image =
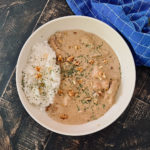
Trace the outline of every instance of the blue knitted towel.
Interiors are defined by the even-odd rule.
[[[126,40],[129,45],[135,60],[136,65],[140,65],[149,66],[150,68],[150,25],[149,21],[150,15],[150,0],[66,0],[68,4],[72,10],[76,15],[81,15],[93,17],[103,21],[111,26],[118,31],[124,36]]]

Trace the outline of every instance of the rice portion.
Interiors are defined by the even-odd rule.
[[[51,49],[46,41],[40,43],[38,43],[33,46],[31,50],[30,56],[29,56],[26,64],[22,73],[22,87],[25,94],[27,98],[31,104],[39,105],[42,108],[48,106],[48,105],[53,103],[53,101],[55,94],[56,94],[60,84],[60,69],[59,65],[56,64],[56,56],[55,52]]]

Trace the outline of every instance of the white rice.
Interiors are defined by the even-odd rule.
[[[55,52],[51,49],[46,41],[44,42],[38,43],[33,46],[31,50],[30,56],[29,56],[26,64],[22,73],[22,86],[25,94],[27,98],[31,104],[39,105],[42,108],[48,106],[48,105],[53,103],[53,100],[56,93],[59,87],[60,83],[60,69],[59,65],[56,64],[56,56]]]

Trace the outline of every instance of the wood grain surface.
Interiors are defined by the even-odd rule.
[[[19,53],[25,41],[31,33],[34,25],[39,17],[44,6],[47,0],[0,0],[0,95],[1,95],[7,82],[8,81],[13,69],[15,67],[18,56]]]
[[[32,31],[36,29],[43,24],[51,20],[62,16],[73,15],[65,0],[17,0],[1,0],[0,3],[0,70],[0,143],[0,150],[150,150],[150,69],[145,67],[137,67],[137,79],[134,94],[130,104],[126,110],[117,121],[116,121],[111,125],[103,130],[87,136],[75,137],[60,135],[47,130],[34,121],[27,113],[23,107],[19,99],[16,88],[15,73],[15,68],[14,70],[18,55],[23,44]]]

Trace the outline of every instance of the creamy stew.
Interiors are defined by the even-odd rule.
[[[120,65],[117,57],[110,46],[103,40],[97,36],[93,34],[80,30],[70,30],[66,31],[57,32],[50,37],[48,42],[50,46],[55,50],[57,57],[57,62],[60,66],[61,70],[61,81],[60,86],[58,92],[55,96],[53,104],[46,108],[48,115],[55,120],[62,123],[67,124],[80,124],[88,122],[97,119],[106,113],[109,109],[115,102],[115,97],[117,93],[120,82],[121,75],[120,70]]]

